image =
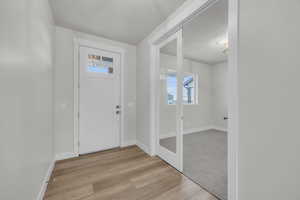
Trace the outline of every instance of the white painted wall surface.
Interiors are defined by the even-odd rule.
[[[184,121],[183,132],[193,132],[199,130],[204,129],[212,124],[212,100],[212,71],[211,66],[206,64],[189,60],[184,60],[184,67],[185,71],[194,73],[198,75],[198,105],[184,105],[183,108]]]
[[[223,63],[216,64],[212,66],[212,119],[212,125],[217,128],[220,129],[227,130],[227,125],[228,121],[223,119],[225,118],[223,117],[228,117],[228,91],[227,87],[228,83],[227,81],[228,73],[228,66],[227,62],[221,62]]]
[[[52,61],[53,41],[53,22],[51,13],[47,0],[1,0],[0,5],[0,111],[0,194],[0,199],[7,200],[18,200],[22,199],[31,200],[37,199],[39,193],[46,174],[54,159],[53,152],[53,130],[52,126],[53,98],[52,92],[53,78],[53,65]]]
[[[300,170],[300,161],[299,157],[300,147],[300,133],[299,129],[300,99],[300,66],[299,51],[300,39],[299,35],[300,29],[300,0],[285,1],[277,0],[269,1],[249,0],[240,0],[239,23],[239,53],[238,64],[239,86],[239,172],[239,200],[300,200],[299,184]]]
[[[227,121],[224,121],[224,116],[227,116],[227,64],[226,62],[214,65],[210,65],[186,59],[184,61],[184,71],[198,74],[198,97],[199,105],[185,105],[183,111],[184,117],[184,132],[190,133],[209,128],[217,128],[223,130],[227,130]],[[150,111],[145,111],[150,108],[149,106],[150,94],[149,87],[150,73],[146,67],[150,62],[149,54],[149,49],[146,48],[147,42],[145,41],[140,43],[137,49],[137,61],[138,59],[137,68],[137,80],[140,84],[137,84],[137,115],[139,116],[137,119],[137,140],[144,145],[149,145],[149,138],[147,138],[147,133],[150,137],[150,124],[148,120],[150,120]],[[163,111],[161,114],[160,130],[163,137],[172,135],[175,131],[175,116],[176,110],[175,106],[163,104]],[[162,63],[165,67],[173,69],[176,67],[176,57],[164,54],[161,54]]]
[[[193,105],[183,105],[184,124],[183,125],[184,132],[192,132],[212,126],[212,101],[212,66],[203,63],[192,61],[193,60],[184,59],[183,66],[183,71],[192,73],[198,76],[198,100],[199,104]],[[164,135],[169,136],[176,133],[176,105],[167,105],[166,94],[166,80],[162,80],[161,84],[160,117],[160,136],[164,137]],[[160,57],[161,61],[161,65],[162,71],[167,71],[168,69],[172,69],[176,71],[176,66],[177,64],[175,56],[165,54],[161,54]]]
[[[136,88],[137,96],[137,121],[136,125],[137,129],[137,143],[145,148],[150,149],[150,92],[150,48],[147,40],[143,40],[137,47],[137,65],[136,78],[137,84]]]
[[[56,27],[55,47],[55,59],[54,82],[54,106],[55,110],[54,115],[54,122],[55,144],[55,153],[58,154],[66,153],[73,154],[73,148],[74,144],[73,135],[74,128],[73,107],[74,96],[73,95],[74,90],[73,87],[73,65],[74,61],[73,38],[73,32],[70,30]]]
[[[208,2],[208,0],[188,0],[173,13],[161,24],[150,34],[143,40],[138,44],[137,49],[137,84],[137,104],[137,139],[138,143],[142,144],[144,148],[150,150],[154,150],[155,141],[151,139],[154,137],[155,133],[153,123],[154,125],[154,109],[151,108],[154,98],[152,92],[154,92],[154,88],[151,88],[150,79],[152,82],[154,77],[151,76],[152,69],[150,68],[153,66],[151,60],[151,43],[160,38],[164,34],[168,32],[184,19],[186,19],[189,15],[197,10],[201,6]]]
[[[134,143],[136,139],[136,47],[131,45],[94,36],[78,32],[60,27],[56,27],[56,48],[55,71],[55,78],[54,82],[55,88],[55,152],[58,157],[66,155],[71,155],[74,153],[73,144],[74,134],[73,112],[74,114],[73,105],[74,98],[73,83],[73,70],[74,54],[73,56],[74,48],[73,40],[74,36],[84,39],[102,43],[109,45],[123,48],[125,51],[125,55],[124,74],[125,83],[124,88],[124,95],[125,107],[122,109],[125,115],[124,128],[124,139],[126,144]]]

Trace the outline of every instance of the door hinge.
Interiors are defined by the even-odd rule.
[[[80,146],[80,141],[78,141],[78,146]]]
[[[80,113],[78,111],[78,119],[80,117]]]

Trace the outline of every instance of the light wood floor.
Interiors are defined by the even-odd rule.
[[[47,189],[44,200],[217,200],[211,195],[196,184],[191,181],[169,165],[157,157],[150,157],[135,145],[131,147],[122,148],[81,156],[77,158],[57,162]]]

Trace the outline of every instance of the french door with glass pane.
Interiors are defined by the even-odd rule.
[[[182,95],[183,91],[182,64],[182,32],[180,29],[179,31],[165,39],[157,45],[157,73],[158,78],[157,83],[157,113],[156,121],[157,127],[157,138],[156,145],[157,155],[164,160],[180,171],[182,171],[182,119],[183,121],[182,112]]]

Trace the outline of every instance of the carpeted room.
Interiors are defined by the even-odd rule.
[[[184,116],[182,124],[183,132],[183,173],[195,182],[217,197],[223,200],[227,200],[227,117],[228,113],[227,102],[227,78],[228,74],[227,51],[227,1],[219,1],[204,12],[196,16],[191,20],[183,25],[183,47],[182,47],[184,58],[183,63],[182,116]],[[178,93],[177,86],[178,75],[176,65],[178,57],[176,53],[176,44],[169,43],[161,48],[160,55],[160,68],[161,74],[160,89],[160,104],[159,113],[160,121],[159,125],[160,135],[160,145],[172,152],[176,153],[176,138],[177,124],[176,117],[178,113],[177,100]]]

